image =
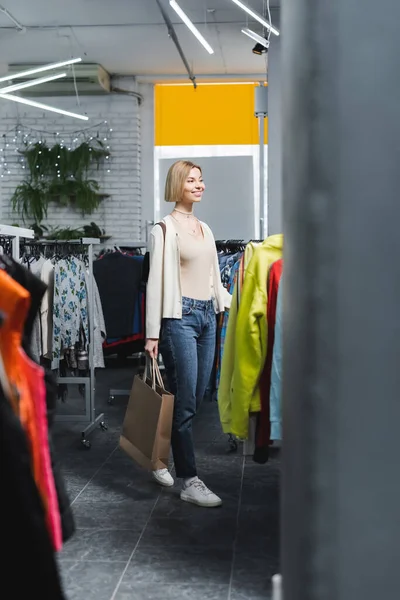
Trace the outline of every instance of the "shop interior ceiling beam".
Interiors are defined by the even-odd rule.
[[[18,32],[23,33],[27,32],[26,31],[26,27],[21,24],[6,8],[1,5],[0,6],[0,13],[4,14],[14,25]]]
[[[195,89],[197,87],[196,78],[190,66],[181,46],[173,25],[171,20],[164,7],[161,0],[156,0],[168,30],[168,33],[175,45],[186,69],[188,73],[189,78],[192,82]]]

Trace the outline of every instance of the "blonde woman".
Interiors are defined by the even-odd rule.
[[[166,178],[165,201],[176,204],[171,214],[164,219],[162,226],[156,225],[151,232],[150,247],[150,270],[147,286],[146,351],[150,357],[156,358],[160,350],[165,366],[170,389],[175,397],[172,448],[176,474],[182,481],[181,499],[200,506],[209,507],[221,506],[222,502],[197,476],[192,430],[192,423],[199,404],[203,399],[212,370],[216,343],[216,314],[229,308],[231,297],[222,286],[214,238],[210,228],[195,217],[194,208],[202,199],[205,188],[201,168],[189,161],[181,160],[172,165]],[[174,481],[167,469],[153,471],[153,478],[161,485],[168,487],[174,485]]]

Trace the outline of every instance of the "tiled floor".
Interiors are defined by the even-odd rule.
[[[179,501],[179,488],[159,489],[146,474],[118,449],[118,439],[127,399],[118,397],[113,406],[106,405],[109,387],[130,388],[133,370],[120,368],[103,370],[98,376],[97,391],[99,407],[105,410],[109,427],[108,431],[96,431],[91,435],[92,448],[84,451],[79,444],[79,427],[57,426],[56,443],[71,498],[78,531],[65,546],[60,558],[60,566],[68,600],[174,600],[178,599],[203,600],[269,600],[271,576],[279,571],[278,556],[279,504],[279,462],[277,457],[261,467],[239,453],[229,454],[226,437],[221,434],[216,403],[205,401],[197,419],[195,431],[199,474],[211,488],[223,498],[224,506],[217,509],[202,509]]]

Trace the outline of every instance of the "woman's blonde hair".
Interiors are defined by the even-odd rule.
[[[192,169],[196,168],[202,173],[201,167],[190,161],[184,160],[179,160],[172,165],[169,170],[167,175],[165,187],[165,202],[178,202],[181,200],[185,183]]]

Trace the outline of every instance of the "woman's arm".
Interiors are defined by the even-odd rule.
[[[158,340],[160,335],[163,307],[163,272],[164,250],[164,235],[161,226],[155,226],[151,232],[149,249],[150,257],[150,262],[149,275],[146,290],[146,340]]]

